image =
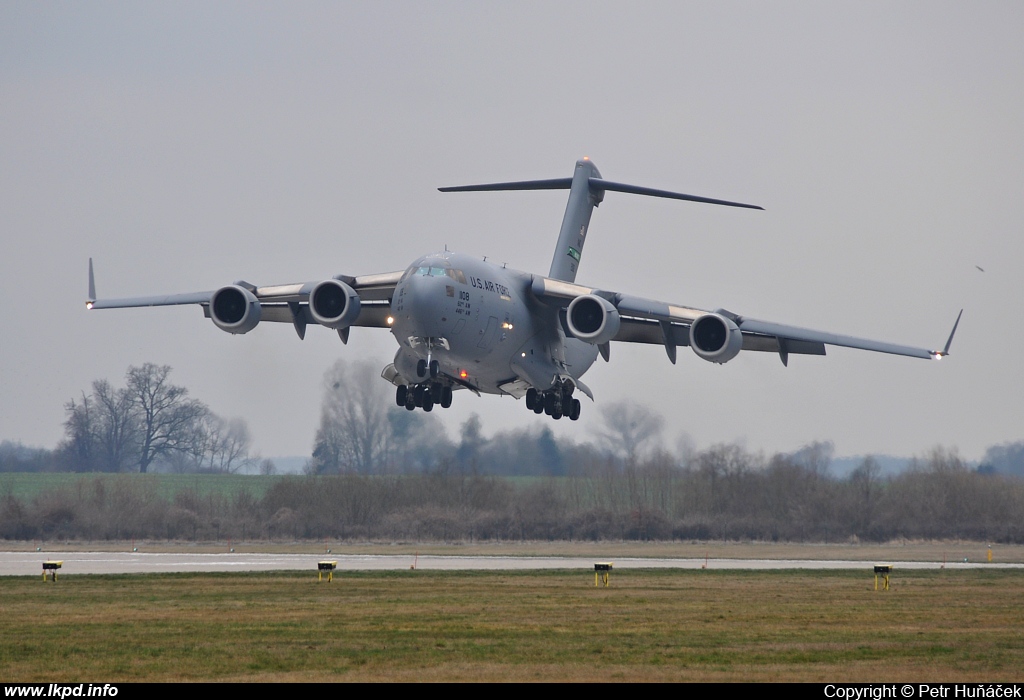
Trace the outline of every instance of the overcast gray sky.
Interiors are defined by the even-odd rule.
[[[100,297],[207,290],[241,279],[262,285],[402,269],[420,254],[448,247],[546,274],[565,202],[565,192],[440,194],[438,185],[570,176],[576,159],[588,154],[608,179],[763,205],[764,213],[609,193],[594,218],[578,281],[608,289],[796,325],[927,347],[941,347],[960,307],[966,308],[950,359],[937,363],[830,347],[828,358],[793,357],[787,369],[773,355],[743,354],[723,367],[705,363],[683,348],[674,367],[660,347],[614,345],[611,364],[600,362],[585,376],[599,403],[632,397],[666,414],[669,435],[686,430],[699,447],[742,439],[749,449],[792,450],[811,440],[832,439],[840,455],[874,452],[911,455],[942,444],[977,459],[988,445],[1024,438],[1021,380],[1024,145],[1024,4],[1017,2],[673,2],[57,3],[3,2],[0,11],[0,438],[53,447],[62,436],[63,404],[102,377],[119,384],[129,364],[171,364],[174,378],[221,415],[245,417],[264,456],[309,453],[318,419],[322,374],[338,356],[389,363],[397,346],[386,331],[354,329],[347,347],[328,329],[312,328],[302,343],[289,325],[266,324],[238,338],[220,331],[195,307],[89,312],[84,309],[87,257],[94,256]],[[581,423],[540,419],[509,398],[460,396],[444,417],[450,433],[475,410],[488,430],[542,421],[563,436],[587,436],[598,410],[586,405]]]

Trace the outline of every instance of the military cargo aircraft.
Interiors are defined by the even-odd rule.
[[[116,299],[97,299],[91,258],[89,262],[89,309],[198,304],[217,327],[231,334],[246,334],[262,322],[291,323],[301,340],[310,323],[334,329],[345,343],[352,327],[389,328],[400,348],[381,376],[395,385],[396,403],[410,410],[450,406],[454,390],[524,397],[527,409],[557,418],[579,419],[581,406],[576,390],[593,399],[592,391],[580,379],[600,354],[607,362],[612,341],[661,345],[674,365],[679,346],[689,346],[700,359],[722,365],[745,351],[777,353],[785,366],[791,355],[825,355],[826,344],[926,359],[946,357],[960,318],[959,314],[943,350],[924,349],[799,328],[753,319],[722,309],[709,311],[648,299],[575,283],[593,211],[610,191],[753,209],[762,207],[607,181],[588,158],[577,161],[573,177],[441,188],[442,192],[569,189],[568,202],[548,276],[531,274],[447,250],[420,257],[400,271],[260,287],[241,280],[208,292]]]

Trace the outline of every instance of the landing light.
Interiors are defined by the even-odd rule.
[[[87,301],[86,303],[86,307],[89,311],[90,310],[93,308],[94,302],[92,301]]]
[[[512,324],[508,322],[504,322],[502,325],[503,330],[504,329],[509,330],[513,329],[513,324]]]
[[[393,316],[388,316],[386,319],[386,324],[389,325],[389,326],[393,324],[394,320]]]

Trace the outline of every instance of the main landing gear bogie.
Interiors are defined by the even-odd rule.
[[[527,409],[539,414],[543,413],[556,420],[566,417],[574,421],[578,420],[581,412],[581,405],[579,400],[572,397],[574,386],[569,382],[560,387],[542,392],[532,387],[528,389],[525,397]]]
[[[426,384],[406,385],[399,385],[396,390],[396,404],[411,411],[417,408],[421,408],[426,412],[432,411],[434,405],[439,405],[443,408],[450,408],[452,401],[452,387],[436,382],[431,382]]]

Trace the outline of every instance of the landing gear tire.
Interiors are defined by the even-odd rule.
[[[537,402],[538,394],[537,390],[532,387],[527,390],[525,398],[526,402],[526,406],[528,410],[534,410]]]
[[[450,407],[452,403],[452,396],[453,392],[451,386],[443,386],[441,394],[441,399],[440,403],[441,407],[446,409]]]
[[[434,403],[432,392],[425,390],[423,398],[422,407],[425,412],[431,412],[433,407]]]
[[[418,378],[425,378],[428,373],[427,361],[422,359],[417,362],[416,370]]]
[[[398,385],[396,392],[396,402],[397,406],[401,407],[405,406],[408,394],[408,387],[405,385]]]
[[[532,410],[538,415],[545,412],[545,402],[538,399],[534,406]]]
[[[563,414],[563,405],[560,401],[556,400],[554,408],[552,409],[551,416],[553,419],[558,420],[562,418]]]
[[[442,396],[443,390],[443,386],[439,384],[435,383],[431,385],[430,394],[432,399],[432,403],[439,404],[441,403]]]
[[[558,398],[554,392],[546,392],[544,395],[544,410],[547,415],[553,415],[558,399]]]
[[[426,392],[426,387],[423,385],[418,385],[413,388],[414,406],[417,407],[422,407],[424,403],[424,400]]]
[[[429,374],[431,378],[436,378],[440,372],[439,368],[439,364],[437,360],[431,360],[428,367]]]
[[[575,421],[579,419],[581,411],[581,402],[577,399],[572,399],[571,408],[569,414],[570,420]]]

